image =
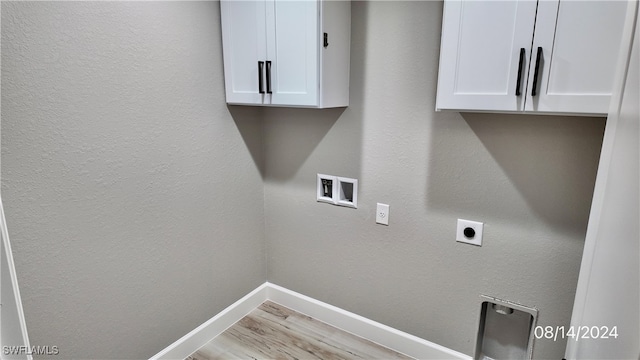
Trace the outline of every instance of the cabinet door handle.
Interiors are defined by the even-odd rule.
[[[262,61],[258,61],[258,91],[260,94],[264,94],[265,93],[263,89],[263,74],[264,62]]]
[[[519,57],[519,63],[517,73],[518,71],[517,78],[515,95],[517,96],[521,96],[521,88],[522,70],[524,63],[525,49],[521,47]]]
[[[271,61],[266,61],[266,72],[267,92],[268,94],[272,94],[271,85]]]
[[[536,96],[537,94],[538,78],[539,72],[540,62],[542,55],[542,47],[538,47],[537,49],[537,53],[535,66],[533,83],[532,85],[532,89],[531,96]]]

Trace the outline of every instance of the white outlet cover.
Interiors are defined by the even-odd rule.
[[[475,221],[461,219],[457,219],[457,224],[456,241],[470,244],[478,246],[482,246],[483,228],[483,223]],[[465,236],[464,231],[468,227],[474,229],[475,233],[473,237],[469,237]]]
[[[388,225],[389,223],[389,206],[390,205],[386,204],[377,203],[376,216],[376,223],[384,225]]]

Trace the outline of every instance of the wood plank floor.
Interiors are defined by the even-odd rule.
[[[231,359],[320,359],[324,360],[333,359],[412,359],[402,354],[331,326],[273,302],[267,301],[187,358],[187,360]]]

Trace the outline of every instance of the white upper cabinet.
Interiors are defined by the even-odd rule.
[[[227,104],[235,104],[327,108],[348,106],[349,96],[350,32],[350,1],[295,0],[222,0],[221,5],[224,68]]]
[[[458,0],[445,0],[436,109],[486,111],[579,114],[607,114],[623,24],[627,5],[625,1],[527,0],[510,1]]]

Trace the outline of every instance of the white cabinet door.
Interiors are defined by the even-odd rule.
[[[317,0],[276,1],[272,0],[267,0],[267,60],[271,62],[266,75],[270,77],[267,81],[271,89],[269,103],[275,105],[308,106],[317,106],[319,99],[319,42],[320,38],[318,29],[319,9]]]
[[[437,102],[436,107],[440,109],[523,111],[532,35],[534,28],[536,12],[536,1],[524,0],[522,1],[449,1],[445,3],[443,23]],[[520,85],[519,91],[517,96],[517,85]]]
[[[264,61],[266,57],[266,18],[265,14],[266,6],[265,1],[221,1],[221,19],[223,39],[223,51],[226,97],[227,103],[262,104],[266,95],[260,93],[259,88],[261,75],[264,87],[264,69],[261,74],[259,67],[259,60],[264,63],[260,66],[265,67]]]
[[[626,1],[539,1],[535,33],[534,35],[531,74],[535,71],[536,54],[538,47],[542,48],[539,71],[539,78],[536,84],[536,95],[532,97],[533,81],[529,81],[525,111],[572,113],[588,113],[607,114],[612,89],[627,5]]]

